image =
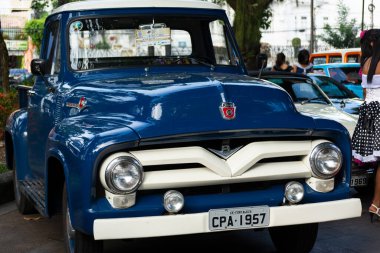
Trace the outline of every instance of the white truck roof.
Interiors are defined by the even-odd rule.
[[[69,3],[61,6],[53,10],[52,14],[68,11],[78,11],[100,9],[106,9],[129,8],[141,8],[160,7],[177,8],[175,7],[184,8],[212,9],[222,9],[220,6],[209,2],[196,0],[91,0],[89,1],[82,1]]]

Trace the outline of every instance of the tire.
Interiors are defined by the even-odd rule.
[[[19,183],[17,179],[17,169],[15,160],[13,160],[13,180],[14,196],[16,205],[19,212],[24,215],[36,213],[37,212],[33,205],[25,195],[21,192]]]
[[[272,240],[278,252],[306,253],[311,251],[315,243],[317,237],[318,231],[318,223],[314,223],[312,224],[306,224],[289,226],[269,228],[269,232]]]
[[[103,242],[94,240],[93,236],[88,235],[74,229],[71,224],[67,197],[66,184],[64,184],[62,198],[62,209],[63,233],[65,248],[67,253],[103,253]]]

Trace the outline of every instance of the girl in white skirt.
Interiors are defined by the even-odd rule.
[[[362,86],[364,90],[364,95],[365,101],[359,109],[359,119],[354,132],[352,139],[353,159],[362,163],[375,163],[377,167],[375,182],[374,196],[369,210],[372,222],[373,217],[380,217],[380,133],[380,63],[380,30],[376,29],[371,29],[366,32],[361,42],[362,52],[365,52],[364,48],[369,46],[372,50],[371,55],[362,61]],[[365,57],[363,53],[361,57]]]

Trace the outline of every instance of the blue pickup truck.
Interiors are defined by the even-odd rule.
[[[315,243],[319,222],[357,217],[361,215],[361,201],[350,197],[351,155],[349,132],[342,125],[334,121],[306,116],[299,113],[288,93],[277,85],[248,76],[225,11],[219,6],[208,2],[173,0],[130,1],[112,0],[108,1],[81,1],[64,5],[55,10],[46,20],[40,58],[33,60],[31,68],[36,78],[34,86],[29,90],[26,106],[14,112],[7,121],[5,137],[7,165],[14,171],[15,200],[19,211],[24,214],[37,211],[46,218],[62,212],[64,237],[67,252],[102,252],[103,240],[154,237],[234,230],[267,228],[276,247],[282,252],[309,252]]]

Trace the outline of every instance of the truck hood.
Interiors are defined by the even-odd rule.
[[[89,81],[72,85],[63,100],[63,107],[64,117],[71,117],[89,114],[93,117],[111,122],[116,122],[128,126],[136,132],[140,138],[150,138],[159,136],[205,132],[252,129],[301,129],[314,129],[314,120],[298,113],[289,95],[279,87],[248,76],[227,74],[208,73],[192,74],[184,73],[182,74],[166,74],[118,79]],[[225,114],[228,108],[222,108],[223,102],[229,102],[228,107],[235,107],[234,117]],[[79,104],[86,105],[81,108]]]

